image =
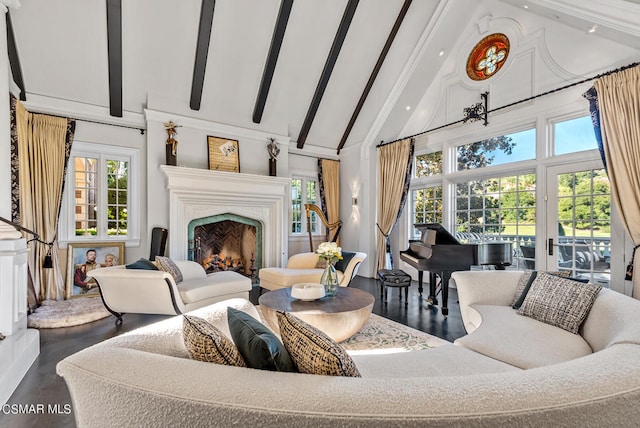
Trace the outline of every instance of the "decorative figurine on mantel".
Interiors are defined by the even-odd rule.
[[[180,126],[176,124],[172,121],[164,123],[164,125],[168,135],[166,142],[166,165],[177,166],[177,149],[178,141],[173,137],[178,133],[176,128]]]
[[[268,138],[269,142],[267,145],[267,149],[269,154],[269,176],[276,176],[277,174],[276,170],[277,164],[277,157],[280,151],[279,145],[274,138]]]

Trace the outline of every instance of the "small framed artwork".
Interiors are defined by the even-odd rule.
[[[124,264],[125,249],[124,242],[84,242],[82,243],[69,243],[68,248],[67,257],[68,261],[66,287],[66,292],[67,298],[86,296],[95,296],[99,295],[97,284],[92,278],[88,278],[87,275],[91,270]]]
[[[238,140],[226,139],[212,136],[208,136],[207,139],[208,139],[209,169],[212,170],[232,172],[240,173],[239,152],[239,145]]]

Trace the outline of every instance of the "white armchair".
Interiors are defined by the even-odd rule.
[[[259,270],[260,286],[265,289],[273,290],[290,287],[295,284],[308,282],[313,283],[318,283],[324,270],[323,268],[315,268],[319,257],[317,253],[300,253],[290,257],[285,268],[263,268]],[[364,253],[357,251],[344,270],[344,272],[337,270],[340,287],[347,287],[353,278],[357,273],[360,263],[368,256]]]

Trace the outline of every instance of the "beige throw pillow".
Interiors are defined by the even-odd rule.
[[[321,331],[289,313],[278,312],[277,316],[282,340],[284,345],[301,373],[335,376],[360,377],[360,374],[351,358],[341,346]]]
[[[530,289],[518,313],[548,324],[556,326],[573,333],[577,334],[581,325],[584,321],[602,287],[598,285],[571,280],[548,274],[540,271],[531,285]]]
[[[190,315],[183,315],[183,339],[186,346],[192,359],[219,364],[243,367],[247,365],[233,342],[228,338],[222,332],[202,318]]]

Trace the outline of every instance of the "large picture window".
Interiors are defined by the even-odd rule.
[[[456,147],[457,170],[460,171],[499,165],[525,160],[535,159],[536,151],[536,132],[534,128],[506,135],[494,137],[468,144],[461,145]]]
[[[535,241],[536,231],[536,174],[513,175],[456,183],[456,200],[455,211],[456,227],[455,231],[458,238],[463,242],[471,243],[476,242],[500,240],[514,242],[514,247],[530,246]]]

